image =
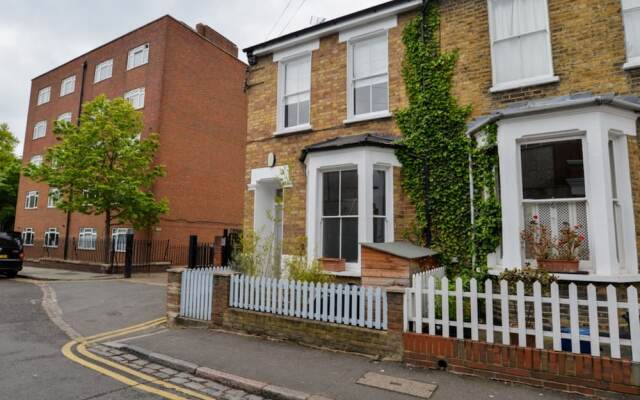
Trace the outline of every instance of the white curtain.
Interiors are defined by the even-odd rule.
[[[303,58],[287,62],[285,69],[285,96],[310,90],[310,77],[311,69],[309,57]]]
[[[375,75],[382,74],[387,72],[387,61],[388,57],[387,40],[384,35],[354,43],[353,48],[353,78],[360,79]]]
[[[624,19],[626,44],[628,58],[635,58],[640,57],[640,0],[623,0],[622,2]]]
[[[491,0],[494,58],[494,63],[496,75],[496,83],[501,83],[547,75],[551,75],[551,61],[549,57],[549,47],[547,21],[547,10],[545,0]]]

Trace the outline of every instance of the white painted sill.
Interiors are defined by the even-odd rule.
[[[377,112],[348,117],[347,119],[342,122],[345,124],[355,123],[359,122],[387,118],[392,117],[392,113],[388,111],[380,111],[382,112]]]
[[[284,128],[280,129],[273,133],[273,136],[277,136],[284,135],[292,133],[297,133],[301,132],[310,131],[313,129],[311,124],[302,124],[304,125],[293,126],[295,127]]]
[[[491,93],[495,93],[514,89],[527,87],[557,82],[559,81],[559,76],[545,76],[543,77],[532,78],[514,81],[502,83],[493,86],[490,90]]]
[[[629,70],[633,69],[640,68],[640,57],[636,57],[631,59],[622,66],[623,70]]]

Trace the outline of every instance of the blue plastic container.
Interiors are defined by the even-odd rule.
[[[591,354],[591,345],[590,341],[586,340],[580,340],[580,354]],[[561,346],[563,351],[572,352],[571,338],[561,338]],[[588,327],[583,327],[579,329],[579,331],[581,336],[590,336],[590,331]],[[567,327],[562,327],[560,332],[564,333],[571,334],[571,328]]]

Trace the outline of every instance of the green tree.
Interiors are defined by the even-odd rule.
[[[7,230],[12,228],[15,215],[18,189],[21,165],[21,160],[13,154],[18,141],[10,131],[9,127],[6,123],[0,123],[0,230]]]
[[[55,123],[54,132],[60,143],[48,149],[40,166],[28,165],[24,174],[37,181],[45,182],[59,191],[56,207],[67,212],[77,212],[104,217],[105,238],[109,241],[111,237],[111,227],[115,224],[130,224],[136,229],[147,229],[158,223],[160,215],[168,211],[167,199],[156,200],[151,189],[157,178],[164,175],[164,166],[154,165],[154,156],[159,144],[158,135],[154,133],[141,140],[139,136],[143,129],[142,113],[135,110],[129,102],[121,98],[110,99],[100,96],[84,104],[79,126],[61,120]],[[105,245],[105,256],[109,248]]]

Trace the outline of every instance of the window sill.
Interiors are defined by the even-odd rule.
[[[382,112],[377,112],[351,116],[342,122],[346,124],[356,123],[366,121],[378,119],[389,118],[393,116],[392,112],[386,111],[380,111]]]
[[[543,77],[531,78],[508,82],[498,84],[493,86],[490,90],[491,93],[495,93],[514,89],[545,84],[550,83],[559,82],[559,76],[545,76]]]
[[[293,126],[295,127],[284,128],[280,129],[273,133],[273,136],[279,136],[294,133],[298,133],[310,131],[313,129],[311,124],[304,124],[303,125]]]
[[[640,68],[640,58],[635,58],[631,59],[622,66],[623,70],[630,70],[638,68]]]

